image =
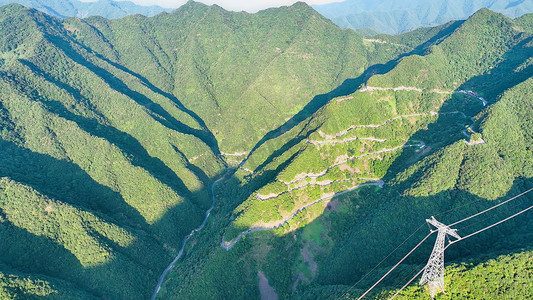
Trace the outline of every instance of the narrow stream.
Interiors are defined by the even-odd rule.
[[[166,276],[175,264],[181,257],[183,255],[184,249],[188,241],[195,233],[200,231],[204,228],[212,210],[215,204],[215,194],[214,192],[216,184],[226,177],[227,171],[226,174],[212,183],[211,188],[211,194],[212,200],[211,207],[207,211],[204,219],[201,225],[197,228],[191,231],[191,233],[185,237],[183,241],[182,246],[178,254],[174,259],[167,267],[163,272],[160,277],[157,285],[151,298],[151,300],[155,300]]]

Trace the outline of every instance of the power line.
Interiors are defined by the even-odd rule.
[[[467,235],[449,243],[444,249],[445,250],[450,246],[455,243],[459,241],[463,240],[478,234],[484,231],[496,226],[509,220],[519,215],[532,209],[533,209],[533,206],[531,206],[527,208],[506,218],[488,226],[468,235]],[[425,266],[408,282],[398,291],[388,300],[392,300],[415,279],[425,270]],[[530,190],[519,195],[517,196],[520,196],[532,190],[531,188]]]
[[[373,285],[362,295],[357,299],[360,300],[365,296],[376,286],[387,276],[398,266],[413,252],[424,242],[436,231],[432,231],[420,242],[407,254],[395,265],[385,274]]]
[[[363,280],[376,269],[387,259],[413,236],[422,228],[424,224],[422,224],[410,235],[400,244],[384,258],[372,269],[368,272],[359,280],[354,284],[338,298],[337,299],[337,300],[343,297],[347,294],[359,283]]]
[[[485,213],[496,208],[509,202],[530,192],[533,191],[533,188],[530,189],[509,199],[496,205],[482,211],[470,216],[456,222],[448,225],[450,227],[468,220]]]
[[[456,227],[458,232],[464,232],[468,229],[470,228],[474,228],[476,225],[483,224],[481,227],[486,225],[487,224],[491,224],[497,220],[498,220],[504,217],[503,212],[494,212],[493,214],[485,215],[484,217],[480,217],[481,219],[459,228]],[[506,211],[516,211],[517,209],[521,209],[520,207],[524,206],[524,203],[517,203],[515,201],[513,205],[508,207]],[[471,229],[474,230],[476,229]]]
[[[424,224],[430,225],[425,222],[425,223],[421,225],[408,237],[399,245],[383,259],[372,269],[368,272],[360,279],[355,283],[339,297],[335,299],[337,300],[340,299],[349,293],[352,289],[369,275],[376,269],[387,259],[404,244],[417,232],[418,232]],[[484,200],[486,199],[479,199],[474,201],[473,201],[441,212],[435,215],[435,216],[439,216],[444,215],[462,208]],[[429,228],[431,232],[431,227],[429,227]]]
[[[424,267],[413,277],[399,290],[388,300],[391,300],[393,299],[404,289],[413,281],[425,270],[425,267]]]
[[[362,295],[357,299],[360,300],[365,296],[387,276],[400,264],[413,252],[431,235],[438,230],[431,231],[431,232],[405,256],[384,275]],[[533,188],[528,190],[496,205],[470,216],[456,222],[447,226],[450,227],[468,220],[485,213],[505,204],[518,198],[532,191],[533,191]],[[390,256],[411,237],[423,226],[423,224],[394,250],[369,272],[357,282],[353,285],[337,299],[344,297],[351,289],[365,278]],[[504,222],[528,210],[533,208],[533,206],[510,217],[496,223],[488,227],[466,236],[462,238],[449,243],[444,249],[456,242],[472,236],[495,226]],[[461,207],[467,206],[482,200],[480,199],[465,205],[458,207],[439,213],[438,215],[446,214],[457,209]],[[402,289],[415,279],[413,278]],[[423,269],[415,276],[418,276],[424,269]],[[392,297],[394,298],[401,290]]]
[[[420,275],[419,270],[421,268],[423,269],[427,263],[424,258],[422,262],[415,265],[414,264],[412,268],[413,270],[409,272],[408,273],[406,277],[405,275],[403,279],[397,282],[399,283],[395,285],[399,287],[397,287],[388,290],[392,291],[396,291],[401,288],[400,287],[403,288],[402,283],[403,282],[409,278],[411,278],[416,272],[417,274],[415,278],[419,276],[417,275]]]
[[[486,227],[475,232],[465,236],[457,240],[450,242],[449,245],[453,244],[461,240],[463,240],[472,236],[480,233],[484,231],[500,224],[521,214],[529,210],[533,209],[533,206],[531,206],[515,214],[508,217],[493,224]]]

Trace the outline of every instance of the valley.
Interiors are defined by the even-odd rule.
[[[177,9],[150,17],[133,15],[111,20],[100,17],[59,19],[14,3],[0,8],[0,238],[4,241],[0,246],[0,299],[259,299],[267,296],[282,299],[356,299],[427,234],[425,220],[431,216],[448,225],[533,188],[533,104],[533,21],[531,13],[515,19],[482,8],[467,19],[393,36],[365,37],[354,30],[343,30],[304,3],[249,14],[229,11],[191,1]],[[532,297],[529,287],[533,215],[529,212],[446,250],[446,285],[449,292],[438,299],[500,298],[508,293],[519,300]],[[429,239],[367,298],[388,299],[426,264],[434,240]],[[533,195],[529,194],[476,220],[468,220],[457,227],[459,235],[467,235],[530,206]],[[403,299],[427,299],[426,289],[413,283],[398,296]]]

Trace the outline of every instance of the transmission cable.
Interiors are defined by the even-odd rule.
[[[388,300],[391,300],[393,299],[404,289],[413,281],[425,270],[425,267],[424,267],[413,277],[399,290]]]
[[[533,209],[533,205],[529,207],[524,209],[523,210],[508,217],[495,223],[488,226],[468,235],[454,241],[450,242],[449,243],[444,249],[445,250],[450,246],[455,243],[459,241],[463,240],[478,234],[484,231],[496,226],[513,218],[519,215],[532,209]],[[425,270],[424,266],[417,274],[389,299],[390,300],[394,299],[400,292],[404,289],[416,278]],[[531,188],[530,190],[526,192],[519,195],[520,196],[532,190]]]
[[[362,295],[357,299],[360,300],[365,296],[387,276],[400,264],[413,252],[430,236],[438,230],[433,230],[406,255]],[[470,216],[449,225],[447,226],[449,227],[453,226],[468,220],[485,213],[496,208],[516,199],[532,191],[533,191],[533,188],[528,190],[496,205]],[[353,285],[337,299],[344,297],[352,288],[365,278],[390,256],[423,226],[423,224],[394,250],[377,265],[363,277],[357,282]],[[532,206],[514,215],[478,231],[472,234],[466,236],[458,240],[449,243],[445,248],[446,249],[450,245],[460,240],[470,237],[483,231],[493,227],[506,221],[528,210],[533,208]],[[446,214],[459,208],[481,201],[480,199],[456,208],[451,209],[440,213],[438,215]],[[423,268],[414,278],[410,280],[408,284],[403,287],[402,289],[406,287],[417,276],[425,269]],[[392,300],[401,290],[391,298]]]
[[[399,280],[399,284],[394,285],[399,287],[397,287],[389,290],[391,292],[399,290],[401,285],[402,287],[402,282],[405,282],[408,278],[412,278],[412,277],[414,274],[419,272],[419,269],[425,267],[425,266],[427,263],[427,261],[425,257],[420,264],[412,265],[414,266],[412,271],[408,272],[407,276],[404,276],[400,282]]]
[[[365,296],[376,286],[387,276],[397,267],[413,252],[424,242],[434,233],[437,231],[432,231],[421,241],[407,254],[395,265],[385,274],[373,285],[362,295],[357,299],[360,300]]]
[[[451,227],[455,225],[463,222],[468,220],[485,213],[498,207],[507,203],[532,191],[533,191],[533,188],[532,188],[528,190],[511,198],[496,205],[482,211],[470,216],[456,222],[448,225],[448,227]]]
[[[456,228],[458,233],[463,232],[465,232],[467,228],[468,229],[480,224],[483,224],[483,226],[486,226],[486,224],[491,224],[497,220],[498,220],[504,217],[504,212],[494,212],[494,215],[490,214],[485,216],[481,219],[470,224],[460,227],[454,227]],[[519,209],[523,209],[519,207],[525,206],[524,205],[524,203],[515,204],[513,205],[508,207],[508,208],[507,212],[512,211],[516,211]]]
[[[477,231],[454,241],[450,242],[450,243],[447,247],[452,244],[478,234],[482,232],[498,225],[523,213],[528,211],[529,210],[533,209],[533,206],[531,206],[527,208],[506,218],[488,226]]]
[[[413,236],[422,228],[424,224],[422,224],[410,235],[400,244],[384,258],[373,268],[368,272],[360,279],[347,290],[338,298],[336,298],[337,300],[343,297],[348,293],[358,284],[367,277],[375,270],[387,259],[396,251],[403,245]]]
[[[367,277],[376,269],[387,259],[404,244],[417,232],[419,231],[424,224],[422,224],[408,237],[382,260],[372,269],[368,272],[359,280],[354,284],[346,291],[339,297],[335,299],[337,300],[340,299],[350,292],[354,287]],[[485,199],[479,199],[469,203],[449,209],[445,211],[439,213],[434,216],[439,216],[447,214],[451,212],[484,200]],[[431,227],[429,227],[429,230],[432,231]],[[428,225],[429,226],[426,222],[424,223]]]

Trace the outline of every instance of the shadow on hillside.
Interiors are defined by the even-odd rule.
[[[527,46],[533,42],[533,37],[529,37],[524,39],[512,48],[501,57],[502,61],[492,69],[486,73],[472,78],[463,84],[459,89],[469,90],[473,90],[477,91],[491,102],[495,102],[498,97],[506,90],[532,77],[533,77],[533,65],[527,64],[527,60],[533,56],[533,46]]]
[[[449,224],[483,210],[533,187],[532,178],[517,178],[507,193],[496,200],[489,200],[458,189],[445,190],[434,195],[417,197],[404,195],[404,191],[420,180],[426,170],[418,170],[403,183],[385,186],[378,194],[372,188],[364,188],[337,198],[346,207],[341,213],[328,210],[306,227],[318,223],[332,232],[323,238],[335,238],[330,254],[319,253],[316,257],[320,267],[317,279],[312,284],[327,285],[352,285],[373,268],[409,235],[416,232],[399,250],[385,260],[382,266],[354,288],[363,290],[350,296],[358,296],[384,274],[429,232],[425,219],[433,215],[441,222]],[[455,114],[440,115],[436,122],[412,135],[407,143],[423,140],[433,149],[416,152],[412,149],[405,149],[389,169],[384,180],[390,183],[402,171],[437,150],[466,139],[461,132],[466,124],[472,124],[471,118],[479,114],[484,108],[481,101],[473,97],[459,94],[454,96],[441,107],[440,112],[463,110],[467,118]],[[531,211],[452,246],[446,252],[446,261],[451,262],[484,262],[503,254],[513,253],[523,248],[529,248],[533,246],[529,228],[533,225],[533,214]],[[531,49],[525,47],[532,39],[527,38],[504,54],[507,59],[485,74],[474,77],[462,85],[458,90],[466,89],[475,91],[489,98],[489,103],[494,103],[505,90],[531,77],[533,70],[530,65],[518,70],[532,55]],[[507,217],[530,205],[533,194],[529,194],[509,204],[456,226],[460,235],[465,236]],[[403,267],[382,284],[382,288],[399,288],[424,266],[432,249],[435,239],[434,235],[427,241],[408,259]],[[269,263],[265,268],[272,268],[266,274],[269,279],[279,277],[287,266],[293,266],[295,257],[287,255],[277,260],[275,266]],[[302,236],[304,228],[281,237],[271,232],[251,234],[248,239],[262,236],[269,240],[283,240],[285,245],[294,245],[296,238]],[[290,296],[290,282],[281,282],[275,287]],[[330,299],[336,299],[348,289],[341,286]],[[239,251],[239,243],[230,251]],[[271,138],[278,136],[276,132],[271,132]],[[254,149],[262,145],[260,141]]]
[[[84,49],[88,53],[95,55],[100,60],[104,61],[115,68],[136,78],[145,86],[153,92],[170,100],[174,103],[177,108],[191,117],[201,126],[204,131],[208,132],[210,136],[209,138],[217,145],[217,141],[213,134],[210,131],[202,118],[198,114],[193,111],[189,109],[174,95],[168,92],[164,91],[150,82],[147,78],[132,70],[111,60],[80,43],[76,41],[72,41],[78,46]],[[216,151],[218,148],[218,146],[214,149],[216,155],[219,155],[220,153]]]
[[[304,108],[279,127],[268,132],[252,149],[248,157],[252,154],[267,141],[274,139],[289,131],[314,114],[321,108],[325,106],[328,102],[335,98],[349,95],[355,92],[373,76],[387,73],[397,66],[400,61],[405,57],[413,55],[424,55],[428,46],[446,37],[455,31],[464,21],[457,21],[442,30],[429,40],[420,45],[409,52],[400,54],[398,57],[385,63],[372,65],[359,76],[355,78],[345,80],[341,85],[328,93],[315,96]]]
[[[421,51],[420,53],[424,52],[427,47],[445,39],[449,36],[465,22],[465,20],[457,20],[459,21],[454,21],[450,22],[449,26],[448,26],[444,28],[439,32],[428,40],[416,47],[415,48],[416,50]]]
[[[163,251],[161,245],[150,239],[143,242],[135,241],[127,247],[121,247],[109,240],[106,236],[88,228],[87,231],[100,247],[113,250],[112,255],[108,256],[105,263],[98,265],[84,266],[73,253],[89,256],[101,254],[93,252],[94,243],[89,243],[92,247],[82,246],[87,241],[84,236],[76,236],[77,240],[67,240],[74,237],[65,234],[54,239],[43,235],[38,235],[18,226],[5,219],[0,224],[0,238],[9,243],[2,243],[0,250],[0,263],[23,273],[31,275],[42,274],[55,280],[50,282],[52,287],[57,280],[65,282],[68,289],[75,289],[96,298],[105,299],[147,299],[161,268],[164,268],[165,261],[170,259],[167,253]],[[69,231],[64,219],[68,222],[68,216],[63,216],[63,232]],[[57,241],[59,241],[74,248],[68,249]],[[136,232],[132,229],[121,227],[130,232]],[[43,223],[42,226],[55,225],[51,223]]]
[[[143,94],[129,88],[125,83],[108,71],[90,62],[80,54],[67,42],[53,36],[48,36],[48,39],[55,44],[71,59],[77,63],[87,68],[108,84],[109,87],[125,95],[147,109],[148,111],[152,112],[151,117],[167,127],[182,133],[193,135],[201,140],[212,149],[215,154],[220,154],[217,140],[211,132],[207,130],[203,121],[198,116],[188,109],[184,109],[183,105],[178,105],[179,101],[175,98],[170,98],[171,101],[196,120],[200,119],[200,125],[205,128],[202,130],[192,128],[176,119],[159,104],[154,102]],[[156,93],[165,96],[166,93],[156,88],[145,80],[140,81],[149,87],[153,88]],[[131,70],[127,74],[134,74]]]
[[[0,167],[0,177],[8,177],[14,180],[28,184],[39,192],[50,197],[75,206],[84,206],[93,211],[101,211],[112,217],[133,227],[146,228],[147,224],[144,219],[138,212],[125,202],[121,195],[107,187],[100,184],[93,179],[83,170],[79,166],[65,160],[59,160],[48,155],[34,152],[7,141],[0,139],[1,162]]]
[[[133,165],[141,167],[148,171],[151,175],[159,180],[163,183],[171,187],[184,196],[190,197],[191,193],[180,178],[166,165],[158,158],[150,156],[138,140],[130,135],[111,126],[103,125],[95,119],[87,118],[73,113],[66,108],[60,101],[45,99],[41,99],[43,104],[46,105],[47,109],[60,117],[76,123],[82,129],[90,134],[104,139],[116,146],[124,153],[130,156],[130,161]],[[24,65],[28,66],[35,75],[40,76],[44,79],[69,93],[78,101],[87,105],[90,103],[78,90],[57,80],[30,62],[25,60],[20,60]],[[39,97],[37,93],[33,93],[35,97]],[[106,117],[98,115],[103,119]]]
[[[424,220],[432,216],[447,225],[492,206],[499,201],[485,199],[460,190],[448,190],[429,197],[415,197],[399,195],[404,187],[387,187],[378,194],[372,193],[371,189],[357,191],[357,198],[348,196],[338,199],[346,206],[360,206],[357,210],[351,210],[350,218],[346,216],[342,218],[336,213],[326,213],[313,222],[332,225],[330,237],[339,237],[329,255],[321,256],[319,260],[320,270],[317,282],[322,285],[344,285],[351,286],[370,272],[372,272],[353,288],[366,290],[383,275],[430,232]],[[478,262],[483,262],[503,253],[511,253],[525,247],[533,247],[533,239],[524,238],[533,224],[533,214],[529,212],[512,220],[456,244],[446,250],[446,262],[463,262],[473,259]],[[398,289],[426,265],[436,237],[435,233],[405,261],[400,268],[391,273],[377,289],[388,288]],[[530,205],[533,195],[528,195],[509,204],[456,226],[461,237],[485,227],[513,214]],[[499,199],[504,200],[533,187],[533,181],[529,179],[518,179],[508,193]],[[340,289],[332,299],[339,297],[348,287]],[[371,271],[383,258],[386,258],[375,271]],[[387,257],[398,245],[402,245],[391,256]],[[352,298],[361,295],[352,290]],[[404,245],[400,244],[413,233]],[[300,235],[302,230],[295,234]]]
[[[360,283],[354,288],[366,290],[384,274],[429,232],[424,220],[433,215],[440,221],[447,224],[460,220],[533,187],[532,178],[517,178],[508,192],[497,200],[489,200],[458,189],[445,190],[434,195],[425,197],[404,196],[404,192],[418,182],[428,170],[417,170],[401,183],[393,183],[397,175],[428,155],[465,138],[461,133],[464,124],[472,122],[468,118],[461,122],[458,116],[440,115],[436,122],[412,135],[407,143],[422,140],[432,149],[425,153],[406,148],[389,169],[384,179],[388,183],[378,195],[363,189],[343,198],[345,202],[361,207],[352,213],[357,217],[349,219],[322,216],[314,222],[337,221],[334,236],[340,237],[330,255],[321,258],[322,267],[318,280],[319,284],[328,285],[342,284],[352,285],[373,268],[410,234],[416,232],[397,252],[386,259],[377,271]],[[463,262],[473,259],[478,262],[484,262],[501,254],[512,253],[518,249],[533,246],[533,240],[525,237],[533,223],[533,214],[530,212],[452,246],[446,252],[446,261]],[[482,95],[489,97],[489,103],[494,103],[508,88],[521,82],[532,76],[533,69],[527,67],[519,71],[514,70],[525,63],[531,55],[531,49],[523,47],[531,40],[527,38],[505,54],[510,60],[500,64],[485,74],[473,78],[462,85],[458,90],[465,89],[476,91]],[[512,203],[458,225],[458,234],[464,236],[505,218],[528,206],[533,199],[533,195],[529,194]],[[387,288],[398,289],[426,264],[436,237],[432,237],[409,258],[405,261],[406,267],[392,273],[382,286]],[[440,112],[464,109],[466,114],[470,117],[476,116],[484,109],[480,101],[471,96],[455,95],[441,107]],[[362,291],[356,292],[352,291],[351,297],[359,296]],[[346,288],[337,293],[336,298],[345,292]],[[363,253],[373,253],[371,255],[359,255]]]
[[[387,186],[378,194],[366,187],[337,199],[347,202],[354,214],[353,218],[337,217],[333,211],[312,222],[330,222],[332,236],[338,236],[330,256],[317,257],[321,266],[317,283],[322,284],[351,284],[374,266],[429,216],[436,215],[439,220],[446,223],[452,222],[496,203],[461,191],[445,191],[431,197],[410,197],[400,195],[405,186]],[[162,238],[146,237],[154,245],[139,246],[137,242],[123,250],[107,238],[91,233],[103,244],[118,250],[117,258],[100,266],[84,267],[67,249],[47,238],[30,233],[7,222],[0,224],[0,233],[4,239],[21,240],[0,249],[0,261],[25,272],[46,274],[72,282],[73,277],[80,288],[98,296],[104,295],[113,298],[145,299],[151,294],[161,272],[172,259],[163,250],[160,243],[170,243],[170,247],[179,248],[185,235],[202,222],[202,217],[192,216],[180,206],[172,207],[154,226],[144,223],[140,226],[154,232],[172,232]],[[102,211],[133,227],[142,219],[138,212],[126,204],[119,194],[99,184],[76,165],[24,149],[12,143],[0,140],[0,147],[5,161],[0,164],[0,176],[6,176],[31,186],[43,194],[78,207],[88,206],[89,210]],[[173,181],[175,174],[169,176],[169,170],[160,166],[161,162],[147,154],[138,141],[128,135],[106,127],[100,128],[90,120],[74,115],[57,102],[51,102],[49,108],[60,116],[78,123],[84,130],[127,148],[132,147],[131,155],[140,157],[137,163],[163,180]],[[99,76],[112,87],[164,117],[156,119],[173,129],[198,136],[218,153],[218,146],[211,141],[212,134],[191,128],[176,120],[145,96],[126,87],[124,83],[107,71],[88,62],[68,45],[60,44],[67,55]],[[216,203],[217,215],[211,217],[205,231],[218,234],[202,237],[219,248],[221,230],[229,221],[229,211],[266,179],[275,176],[294,158],[295,154],[275,170],[269,171],[241,187],[239,178],[229,175],[222,188],[227,194],[239,196],[222,203]],[[532,245],[532,240],[523,240],[518,236],[512,236],[513,246],[500,236],[513,232],[519,222],[513,221],[463,242],[447,251],[447,259],[460,261],[471,254],[487,253],[492,245],[503,250]],[[371,76],[391,69],[397,64],[398,60],[370,68],[358,78],[345,81],[341,86],[327,94],[317,96],[300,112],[285,124],[287,128],[293,128],[313,114],[334,97],[351,94]],[[424,140],[440,148],[460,139],[461,132],[455,129],[463,125],[450,126],[450,120],[440,116],[438,121],[414,136],[410,140]],[[406,150],[391,168],[385,179],[390,179],[405,168],[405,162],[412,159],[413,153]],[[430,240],[406,263],[415,265],[426,260],[432,246]],[[518,179],[503,200],[532,186],[531,179]],[[402,249],[407,250],[427,233],[427,228],[423,226]],[[270,268],[286,268],[293,265],[292,256],[286,255]],[[281,127],[271,132],[255,146],[254,151],[268,140],[281,135]],[[473,222],[459,228],[462,235],[464,230],[474,230],[486,224]],[[231,266],[246,279],[246,269],[240,260]],[[211,181],[197,166],[188,165],[191,171],[196,172],[205,183]],[[384,264],[389,266],[398,260],[405,252],[397,252]],[[286,148],[304,139],[304,134],[284,144]],[[228,269],[216,269],[218,279],[227,277]],[[288,235],[279,237],[267,232],[277,240],[294,238]],[[526,231],[531,225],[531,216],[529,212],[529,222],[521,225]],[[195,257],[207,256],[208,250],[203,249],[202,253],[194,253]],[[146,233],[126,227],[126,229],[145,237]],[[272,161],[282,153],[276,151],[267,160]],[[469,203],[473,204],[445,213],[437,214]],[[138,291],[132,295],[120,294],[123,290]],[[177,228],[183,221],[189,221],[187,228]],[[66,90],[74,95],[80,95],[78,90]],[[232,251],[239,253],[240,243]],[[145,260],[139,265],[135,260],[140,258]],[[515,211],[507,209],[501,215]],[[294,233],[298,236],[302,234],[301,229]],[[94,200],[94,195],[104,195]],[[493,222],[492,217],[483,222]],[[370,257],[361,253],[372,253]]]
[[[525,47],[533,38],[528,38],[509,50],[504,56],[510,59],[499,64],[484,74],[473,77],[461,85],[457,90],[471,90],[487,97],[489,106],[497,101],[502,94],[509,88],[522,82],[533,76],[533,66],[531,65],[519,71],[515,70],[520,66],[526,64],[528,59],[533,55],[533,47]],[[420,130],[410,137],[408,143],[422,140],[429,146],[434,149],[438,149],[452,144],[466,137],[460,132],[464,129],[464,125],[471,125],[472,123],[470,119],[476,116],[485,109],[481,101],[471,96],[456,94],[451,99],[444,102],[440,109],[440,113],[456,110],[464,112],[469,118],[453,122],[449,122],[459,116],[440,115],[435,123],[429,124],[427,129]],[[427,151],[422,155],[416,155],[411,151],[405,150],[402,154],[391,167],[384,179],[386,181],[392,180],[397,174],[403,171],[413,162],[413,158],[418,159],[433,152]],[[473,125],[479,125],[481,120],[476,120]]]
[[[254,146],[250,152],[249,156],[262,145],[269,140],[274,139],[280,136],[284,133],[292,129],[311,116],[331,100],[337,97],[346,96],[351,94],[361,87],[362,84],[366,82],[372,75],[385,73],[393,68],[399,61],[392,61],[388,63],[379,65],[375,65],[367,69],[363,74],[356,78],[346,80],[338,87],[328,93],[315,96],[304,108],[279,127],[269,132],[258,142]]]
[[[80,44],[77,44],[90,53],[94,54],[98,58],[106,62],[116,68],[138,79],[147,87],[153,92],[171,100],[179,109],[193,118],[204,130],[209,132],[209,130],[203,119],[197,114],[193,111],[184,106],[184,105],[177,97],[170,93],[164,91],[159,88],[151,83],[147,78],[123,66],[108,59],[102,55],[97,53],[86,47]],[[211,138],[216,140],[212,134]]]
[[[357,285],[350,295],[356,297],[369,287],[430,232],[424,220],[433,214],[439,221],[449,224],[471,215],[533,187],[533,180],[529,179],[517,179],[512,188],[498,200],[488,200],[463,191],[444,191],[430,197],[413,197],[400,195],[402,187],[387,186],[377,194],[375,188],[363,188],[337,198],[340,204],[335,210],[329,205],[322,215],[304,227],[290,233],[279,235],[271,231],[253,233],[237,243],[229,252],[220,248],[221,234],[230,221],[229,214],[215,217],[209,224],[207,232],[200,237],[213,254],[208,263],[217,264],[218,268],[210,268],[210,276],[202,279],[209,285],[214,284],[210,280],[232,276],[242,278],[242,284],[255,287],[256,281],[248,275],[250,261],[254,261],[258,248],[268,249],[268,261],[255,261],[259,265],[252,267],[263,271],[282,299],[296,295],[292,291],[295,275],[302,270],[296,267],[306,227],[325,228],[324,232],[319,234],[320,238],[327,246],[321,245],[327,252],[314,252],[314,259],[319,265],[318,276],[311,286],[303,284],[305,288],[333,286],[333,292],[303,299],[338,299],[348,288],[366,274],[399,245],[413,232],[413,236],[366,278]],[[503,254],[513,253],[519,249],[533,246],[533,240],[528,238],[529,229],[533,224],[533,213],[530,212],[452,246],[446,252],[446,263],[474,262],[481,263]],[[400,287],[425,265],[433,247],[436,235],[433,235],[375,290]],[[464,236],[502,219],[530,205],[533,200],[533,193],[488,214],[454,226],[460,235]],[[205,259],[205,252],[199,253],[189,248],[182,266],[178,275],[171,276],[167,285],[176,288],[181,284],[199,277],[195,275],[181,275],[182,271],[192,268],[197,261]],[[239,192],[230,193],[224,197],[230,199]],[[219,205],[229,207],[230,203],[220,203]],[[226,209],[216,208],[218,214]],[[219,262],[220,258],[231,263]]]
[[[302,129],[296,136],[288,141],[280,147],[272,152],[259,166],[254,169],[254,173],[260,171],[269,164],[275,159],[279,157],[287,151],[293,147],[297,145],[302,141],[308,139],[311,134],[317,130],[321,126],[312,126],[315,128],[308,128],[311,122],[307,122]]]
[[[172,188],[179,194],[193,200],[197,204],[205,206],[201,199],[196,199],[180,178],[166,165],[158,158],[150,155],[137,139],[130,135],[111,126],[101,124],[95,119],[85,117],[75,114],[67,109],[61,102],[47,99],[41,99],[43,103],[49,111],[56,114],[61,117],[74,122],[83,130],[95,136],[101,137],[119,148],[123,153],[128,154],[130,161],[133,165],[141,167],[147,171],[155,178]],[[59,88],[64,90],[74,97],[78,101],[90,108],[90,101],[81,95],[80,91],[54,78],[32,63],[25,60],[20,60],[22,64],[26,65],[34,74],[41,77]],[[177,147],[173,146],[173,148],[181,157],[183,161],[187,163],[185,167],[194,174],[207,186],[209,179],[207,175],[199,168],[189,163],[187,158]],[[33,97],[40,99],[41,96],[29,87],[25,87]],[[91,110],[102,120],[107,119],[94,110]]]
[[[83,170],[73,163],[61,160],[23,148],[13,143],[0,139],[0,177],[7,177],[16,182],[29,186],[50,199],[57,200],[69,205],[78,211],[92,214],[107,224],[102,227],[83,214],[56,214],[35,225],[42,224],[43,228],[35,227],[21,215],[17,217],[22,223],[13,224],[0,207],[0,239],[10,241],[0,246],[0,263],[27,274],[41,274],[73,284],[72,288],[106,299],[147,299],[151,294],[162,271],[177,253],[184,236],[203,222],[204,214],[180,205],[169,208],[163,217],[154,224],[147,224],[139,213],[125,202],[120,194],[95,181]],[[95,247],[101,247],[113,253],[106,257],[104,263],[88,266],[84,266],[74,253],[86,253],[85,246],[89,252]],[[105,226],[117,226],[135,237],[128,246],[122,246],[110,238],[123,238],[111,235]],[[76,241],[71,234],[61,234],[61,232],[70,232],[70,226],[85,233],[97,242],[81,246],[87,243],[85,236],[76,236]],[[41,235],[51,226],[58,227],[51,233],[58,234],[56,239]],[[191,197],[205,197],[204,193],[211,195],[210,191],[195,191]],[[22,226],[28,226],[40,234],[27,231]],[[89,256],[85,258],[91,261],[95,258]],[[10,194],[6,193],[7,200]]]

